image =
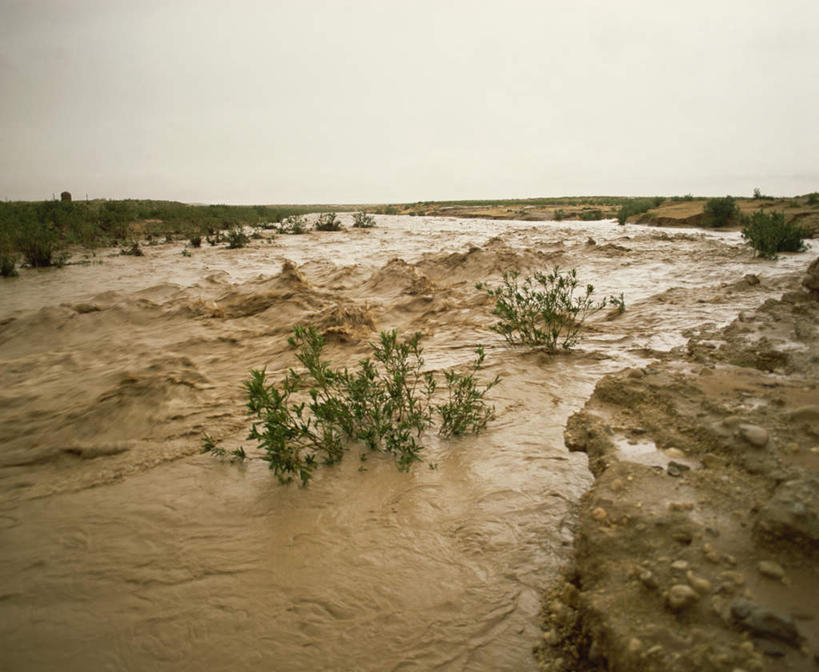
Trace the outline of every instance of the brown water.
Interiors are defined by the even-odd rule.
[[[529,651],[538,638],[539,594],[568,556],[574,504],[591,481],[584,458],[563,448],[562,427],[605,372],[649,361],[653,352],[685,343],[681,332],[708,322],[722,324],[780,292],[780,278],[816,255],[792,255],[775,262],[754,260],[737,235],[617,226],[609,222],[563,224],[378,217],[378,228],[254,241],[248,249],[202,248],[183,258],[180,243],[148,247],[144,258],[122,257],[109,250],[63,270],[25,271],[0,289],[0,669],[335,670],[524,670],[536,667]],[[427,365],[434,369],[465,363],[478,343],[488,346],[488,373],[504,379],[491,393],[499,415],[484,435],[449,441],[426,437],[425,463],[402,475],[387,458],[371,457],[362,472],[356,447],[341,466],[321,469],[308,487],[280,486],[261,459],[236,466],[199,453],[201,433],[210,432],[228,449],[242,444],[247,431],[241,387],[249,368],[265,366],[276,377],[295,362],[285,340],[293,325],[316,322],[332,337],[328,355],[336,364],[355,364],[379,329],[423,330]],[[577,352],[556,357],[509,347],[489,329],[491,305],[473,285],[512,268],[527,272],[553,266],[573,267],[603,295],[623,292],[628,310],[621,316],[596,313]],[[741,280],[747,272],[760,275],[758,286]]]

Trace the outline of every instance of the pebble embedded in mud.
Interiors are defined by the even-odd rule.
[[[699,601],[700,597],[698,593],[693,590],[690,586],[681,584],[675,584],[669,590],[666,597],[666,606],[673,611],[677,612],[687,608]]]
[[[759,573],[768,578],[779,580],[784,580],[785,574],[784,570],[780,564],[772,561],[760,561],[757,566]]]
[[[601,507],[596,507],[591,514],[594,519],[600,522],[606,520],[607,514],[606,510]]]
[[[701,595],[706,595],[712,591],[712,585],[710,581],[702,577],[696,575],[690,570],[685,574],[690,586]]]
[[[765,429],[757,425],[749,424],[740,424],[738,427],[738,435],[747,442],[756,447],[762,447],[766,446],[769,440],[769,432]]]

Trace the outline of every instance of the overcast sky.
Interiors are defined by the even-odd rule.
[[[661,194],[750,195],[755,186],[767,193],[791,195],[819,190],[819,6],[817,0],[602,1],[580,0],[231,0],[0,0],[0,199],[42,199],[67,188],[77,197],[164,198],[195,202],[260,203],[347,203],[597,194],[648,195]]]

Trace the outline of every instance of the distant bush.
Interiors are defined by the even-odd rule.
[[[671,200],[676,202],[683,201],[690,201],[694,200],[694,195],[690,193],[683,196],[673,196],[672,195]]]
[[[121,255],[134,256],[145,256],[137,241],[134,241],[130,246],[121,249],[120,252]]]
[[[819,192],[813,192],[807,195],[807,204],[810,205],[814,205],[819,204]]]
[[[192,247],[197,248],[201,247],[202,240],[202,236],[199,234],[189,236],[189,241]]]
[[[714,228],[718,228],[727,226],[739,219],[739,211],[734,198],[730,196],[720,198],[712,198],[707,201],[704,207],[703,226]]]
[[[320,214],[314,228],[318,231],[340,231],[343,227],[335,212],[327,212]]]
[[[353,218],[353,228],[371,228],[375,226],[375,218],[363,211],[354,213]]]
[[[285,218],[278,226],[278,232],[282,234],[293,235],[298,235],[306,233],[309,229],[309,227],[302,215],[292,215]]]
[[[16,258],[13,254],[5,252],[0,252],[0,276],[5,277],[15,277],[19,274],[16,269]]]
[[[756,211],[749,217],[744,218],[744,225],[742,231],[742,236],[756,251],[757,255],[774,260],[779,252],[798,252],[806,250],[803,239],[807,236],[805,230],[794,222],[786,223],[783,212],[774,212]]]
[[[566,214],[563,209],[556,209],[553,214],[553,217],[555,221],[562,221],[566,218]]]
[[[17,248],[21,252],[26,263],[33,267],[47,267],[55,265],[59,266],[64,259],[58,255],[61,245],[59,232],[53,222],[45,221],[30,220],[22,225],[19,234]]]
[[[592,210],[587,210],[580,212],[579,219],[583,221],[598,221],[606,218],[602,211],[598,209]]]
[[[579,340],[579,334],[586,317],[606,304],[597,305],[592,301],[593,286],[589,284],[575,297],[575,291],[579,285],[575,268],[563,273],[556,267],[549,273],[535,273],[533,277],[527,277],[521,282],[517,271],[504,272],[502,285],[496,289],[481,284],[477,285],[478,289],[485,289],[490,297],[495,298],[495,309],[491,312],[501,320],[490,328],[502,335],[510,344],[543,345],[550,352],[572,348]]]
[[[227,240],[229,249],[235,249],[244,247],[250,240],[248,236],[244,232],[240,225],[235,225],[230,228],[224,238]]]
[[[622,205],[618,211],[616,216],[619,224],[624,225],[629,217],[635,215],[642,214],[655,207],[658,207],[664,200],[663,196],[653,198],[632,199]]]

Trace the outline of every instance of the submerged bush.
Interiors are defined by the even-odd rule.
[[[720,198],[712,198],[707,201],[704,207],[703,226],[714,228],[718,228],[730,225],[739,218],[739,211],[734,198],[730,196]]]
[[[343,227],[335,212],[326,212],[320,214],[315,225],[315,230],[320,231],[340,231]]]
[[[503,274],[503,284],[497,288],[491,288],[482,284],[477,285],[478,289],[485,289],[490,297],[495,298],[495,307],[491,313],[501,320],[490,328],[502,335],[510,344],[542,345],[550,352],[572,348],[579,340],[579,334],[585,319],[590,313],[606,305],[605,300],[598,306],[592,300],[593,286],[588,283],[578,296],[574,296],[579,284],[575,268],[562,273],[556,265],[550,273],[537,273],[520,281],[520,274],[514,270]]]
[[[15,277],[19,274],[16,269],[16,259],[14,255],[0,251],[0,276],[5,277]]]
[[[350,441],[361,441],[367,449],[391,454],[400,470],[405,471],[420,458],[420,436],[432,422],[432,398],[438,385],[432,372],[424,372],[420,332],[401,340],[395,331],[382,332],[378,343],[371,344],[372,357],[361,361],[357,370],[335,369],[322,359],[323,339],[314,326],[296,328],[288,343],[298,351],[296,357],[305,370],[301,372],[289,369],[280,387],[268,383],[265,370],[252,370],[246,383],[248,413],[256,417],[248,438],[256,440],[266,454],[264,458],[282,483],[298,478],[305,485],[319,463],[332,464],[341,460]],[[477,361],[468,375],[446,372],[449,400],[436,408],[445,420],[441,432],[446,435],[483,429],[493,413],[483,400],[483,394],[496,383],[497,379],[481,389],[475,379],[486,355],[479,347]]]
[[[806,234],[805,230],[794,222],[786,223],[783,212],[773,212],[757,211],[749,217],[744,219],[744,226],[742,230],[742,236],[756,251],[757,255],[774,260],[778,252],[785,251],[794,252],[805,251],[804,238]]]
[[[353,218],[353,228],[371,228],[375,226],[375,218],[363,211],[354,213]]]
[[[135,256],[145,256],[138,242],[134,241],[131,245],[127,247],[120,250],[120,255]]]
[[[501,380],[498,376],[482,387],[478,383],[476,377],[482,366],[485,359],[485,351],[480,345],[476,351],[477,357],[468,374],[463,374],[450,370],[444,372],[448,393],[447,399],[444,403],[436,405],[436,409],[441,418],[440,434],[444,436],[459,435],[469,432],[476,433],[485,428],[488,422],[494,415],[494,407],[489,406],[484,399],[486,393]]]
[[[225,237],[228,243],[228,248],[231,249],[243,248],[250,240],[248,236],[244,232],[240,225],[233,225],[228,231]]]
[[[279,233],[284,234],[297,235],[306,233],[310,229],[302,215],[292,215],[285,218],[279,225],[277,229]]]

